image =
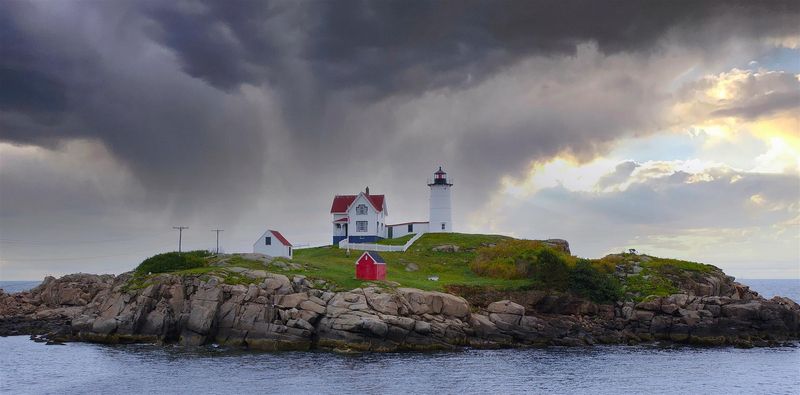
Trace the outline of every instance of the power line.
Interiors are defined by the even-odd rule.
[[[179,253],[181,252],[182,234],[182,230],[187,229],[189,229],[189,227],[185,226],[176,226],[178,227],[173,227],[173,229],[179,230],[179,247],[178,251]]]
[[[219,233],[225,231],[221,229],[212,229],[211,231],[216,233],[216,253],[218,256],[219,252]]]

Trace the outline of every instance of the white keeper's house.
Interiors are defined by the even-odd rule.
[[[352,243],[373,243],[388,236],[385,221],[387,214],[386,200],[384,195],[370,195],[368,187],[357,195],[336,195],[333,200],[331,209],[333,228],[333,242],[334,246],[345,239]]]
[[[335,245],[346,238],[350,243],[373,243],[384,238],[396,238],[411,234],[434,232],[452,232],[451,204],[450,191],[453,184],[448,181],[446,173],[440,167],[435,173],[432,181],[428,183],[430,189],[429,212],[429,221],[406,222],[387,225],[386,220],[388,213],[385,195],[371,195],[368,188],[356,195],[335,195],[331,206],[333,243]]]

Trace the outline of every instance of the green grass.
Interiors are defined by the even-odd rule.
[[[239,267],[256,270],[265,270],[268,268],[261,261],[253,260],[246,259],[239,255],[235,254],[233,256],[227,259],[227,266]]]
[[[430,233],[422,236],[405,252],[379,252],[387,262],[387,280],[398,283],[402,286],[422,289],[443,291],[446,285],[459,285],[488,286],[500,289],[518,289],[526,287],[532,283],[530,279],[509,280],[481,277],[470,270],[469,265],[475,257],[475,249],[509,238],[504,236],[449,233]],[[362,286],[365,282],[355,279],[355,261],[363,251],[351,250],[351,254],[348,258],[345,251],[331,246],[296,250],[294,254],[294,261],[304,264],[307,269],[305,274],[311,278],[317,278],[332,282],[344,289],[350,289]],[[460,251],[451,253],[431,251],[433,247],[446,244],[458,245]],[[419,267],[419,271],[409,272],[404,269],[408,263],[414,263]],[[439,276],[439,281],[427,280],[430,275]]]
[[[524,261],[540,262],[542,250],[551,250],[531,241],[517,241],[506,236],[450,233],[430,233],[424,235],[405,252],[380,252],[387,264],[387,286],[398,286],[440,291],[459,286],[475,289],[491,288],[500,291],[553,288],[552,284],[548,286],[544,280],[551,270],[543,266],[546,273],[539,273],[534,270],[537,266],[527,266],[523,276],[514,275],[504,276],[481,269],[476,264],[483,262],[495,263],[501,266],[510,258],[509,267],[514,268]],[[580,272],[574,273],[578,258],[552,250],[568,269],[570,291],[598,300],[609,300],[621,289],[631,298],[641,300],[653,295],[663,296],[679,292],[679,285],[688,279],[696,280],[711,273],[722,273],[718,268],[700,263],[630,254],[615,254],[603,258],[583,261]],[[320,279],[332,284],[339,290],[347,290],[360,287],[372,282],[355,279],[355,261],[364,251],[351,250],[349,257],[346,250],[331,246],[295,250],[292,262],[301,264],[302,269],[281,269],[274,265],[264,265],[262,261],[246,259],[238,254],[217,257],[198,254],[190,255],[193,267],[178,266],[167,272],[179,275],[196,276],[206,279],[212,275],[220,277],[227,284],[248,284],[262,281],[229,270],[230,266],[288,275],[302,274],[313,280]],[[158,272],[137,270],[126,288],[133,290],[147,287]],[[611,277],[618,265],[629,266],[637,263],[643,268],[639,274],[617,280]],[[442,245],[456,245],[458,252],[437,252],[432,249]],[[408,235],[401,238],[385,240],[383,244],[403,244],[414,235]],[[415,271],[406,271],[406,266],[412,263],[419,268]],[[428,276],[439,276],[439,281],[430,281]],[[284,257],[278,261],[289,262]]]
[[[614,264],[629,266],[636,261],[642,269],[638,275],[627,277],[623,283],[625,292],[631,294],[636,301],[640,301],[652,296],[665,296],[676,293],[681,292],[681,284],[685,284],[700,280],[705,276],[715,273],[722,274],[721,270],[715,266],[695,262],[641,255],[627,254],[620,254],[606,257],[599,260]]]
[[[411,238],[415,236],[415,234],[410,234],[397,238],[387,239],[383,239],[377,242],[377,244],[386,245],[399,245],[401,246],[406,244]]]
[[[638,301],[642,300],[650,296],[666,296],[680,292],[670,279],[669,279],[646,270],[638,275],[626,278],[626,283],[624,287],[624,291],[630,293],[638,295],[634,299]]]
[[[685,271],[703,273],[709,273],[720,270],[717,267],[710,265],[695,262],[664,258],[650,257],[652,260],[648,262],[642,262],[641,266],[663,271]]]

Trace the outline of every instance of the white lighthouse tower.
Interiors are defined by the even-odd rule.
[[[451,204],[450,191],[453,184],[448,182],[445,173],[440,166],[438,170],[434,174],[433,182],[428,184],[430,188],[429,232],[452,232]]]

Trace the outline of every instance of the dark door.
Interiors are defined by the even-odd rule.
[[[389,239],[393,238],[393,229],[394,228],[390,227],[388,229],[388,237]]]

